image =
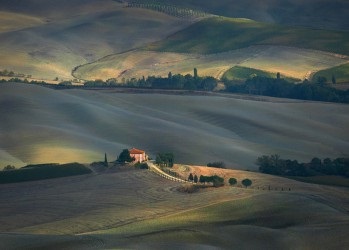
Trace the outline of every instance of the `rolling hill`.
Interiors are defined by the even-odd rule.
[[[312,73],[343,64],[348,62],[349,46],[349,37],[348,32],[319,30],[315,29],[288,27],[257,22],[246,19],[239,19],[215,17],[202,20],[162,40],[147,45],[139,50],[111,55],[78,68],[73,75],[78,78],[85,79],[105,79],[114,78],[119,79],[154,75],[167,76],[169,71],[184,74],[190,73],[193,67],[199,68],[202,75],[219,78],[223,76],[224,72],[235,65],[239,65],[275,73],[280,72],[286,76],[304,80],[310,77]]]
[[[262,23],[247,19],[243,19],[216,17],[212,17],[196,23],[187,28],[176,33],[162,41],[149,45],[147,48],[151,50],[192,53],[207,54],[239,49],[255,45],[279,45],[325,51],[347,55],[349,54],[349,32],[331,31],[315,29],[288,27],[271,24]]]
[[[253,182],[252,188],[225,187],[204,189],[192,194],[181,193],[176,190],[181,184],[164,179],[148,171],[133,170],[124,168],[111,169],[98,174],[16,184],[1,185],[0,199],[7,202],[0,207],[0,240],[4,249],[102,249],[125,248],[129,249],[166,248],[171,249],[200,247],[226,249],[236,246],[240,249],[269,248],[290,249],[290,248],[307,249],[332,248],[341,249],[348,244],[347,233],[349,222],[347,211],[349,203],[348,190],[339,188],[313,185],[273,176],[250,172],[234,170],[225,170],[226,175],[233,176],[241,182],[242,178],[250,178]],[[280,187],[290,187],[291,191],[280,191]],[[190,171],[198,171],[199,167],[190,166]],[[223,170],[209,168],[210,172],[219,172]],[[272,191],[263,189],[269,186],[273,187]]]
[[[316,71],[334,67],[344,63],[337,61],[332,63],[322,56],[323,51],[345,55],[349,55],[348,32],[342,27],[347,27],[341,16],[347,5],[346,1],[338,0],[330,3],[323,0],[315,0],[305,3],[295,0],[285,2],[269,0],[262,3],[252,0],[237,3],[223,0],[213,2],[205,1],[156,1],[157,6],[176,8],[188,8],[218,15],[219,17],[196,19],[178,18],[152,9],[140,8],[125,8],[123,1],[102,0],[97,2],[92,0],[55,1],[49,0],[10,1],[4,0],[0,7],[2,15],[0,21],[2,29],[0,36],[0,69],[5,69],[32,76],[37,79],[53,80],[55,78],[67,80],[73,78],[71,71],[81,65],[87,68],[73,75],[82,79],[100,79],[117,78],[120,72],[129,72],[121,77],[137,77],[153,73],[151,69],[140,72],[135,68],[114,68],[104,65],[108,59],[137,48],[142,48],[148,51],[154,51],[195,54],[199,59],[193,62],[199,65],[202,73],[221,77],[225,71],[236,65],[233,58],[233,63],[214,65],[212,57],[209,64],[202,56],[209,53],[213,57],[217,53],[249,48],[253,46],[283,46],[292,58],[300,56],[298,60],[290,60],[289,64],[298,65],[299,61],[308,56],[308,52],[294,51],[294,48],[315,50],[311,58],[325,63],[305,63],[294,70],[277,68],[272,65],[274,59],[268,58],[244,66],[274,72],[279,71],[288,76],[303,79]],[[178,63],[169,65],[174,69],[160,68],[153,69],[160,75],[165,75],[170,71],[181,73],[191,72],[184,61],[180,59]],[[151,5],[155,1],[130,1]],[[297,75],[291,75],[300,71],[306,65],[308,70]],[[302,23],[309,28],[289,26]],[[152,67],[148,63],[136,67]],[[246,52],[246,59],[255,56]],[[256,6],[256,8],[246,8],[246,6]],[[134,57],[140,56],[137,51]],[[309,6],[317,6],[314,10]],[[111,60],[110,65],[116,65]],[[161,56],[153,53],[154,57]],[[179,53],[178,58],[184,57]],[[280,60],[285,61],[281,55]]]
[[[75,77],[88,80],[116,78],[118,82],[122,83],[123,78],[129,79],[133,77],[140,78],[153,75],[158,76],[167,77],[168,72],[184,74],[192,74],[193,68],[197,68],[201,76],[212,76],[220,79],[224,73],[234,66],[238,66],[247,67],[272,72],[274,77],[278,71],[288,78],[308,79],[312,72],[347,63],[348,57],[325,52],[281,46],[269,46],[259,45],[232,51],[210,54],[203,54],[185,53],[137,50],[111,55],[91,63],[79,66],[73,73]]]
[[[326,77],[328,81],[332,81],[332,78],[334,75],[336,83],[340,84],[343,83],[348,83],[349,81],[349,64],[344,64],[339,66],[323,70],[320,71],[315,74],[314,77],[316,79],[319,77]]]
[[[153,159],[158,152],[173,152],[177,164],[173,169],[185,178],[190,172],[199,175],[221,175],[227,183],[230,177],[238,178],[238,185],[219,188],[204,188],[189,194],[178,191],[182,184],[167,180],[149,171],[123,166],[114,166],[107,169],[90,168],[94,171],[85,175],[21,183],[1,184],[0,201],[0,248],[10,249],[225,249],[345,249],[349,244],[349,193],[348,188],[318,185],[257,173],[256,157],[278,153],[282,158],[308,162],[315,157],[349,157],[349,105],[220,93],[124,89],[68,89],[56,90],[32,84],[0,83],[0,170],[9,164],[19,167],[29,164],[79,162],[83,164],[103,160],[105,153],[112,162],[123,149],[135,147],[145,150]],[[167,76],[168,72],[186,74],[197,68],[200,76],[207,75],[241,80],[253,74],[272,75],[279,71],[285,77],[306,78],[324,76],[330,80],[334,74],[339,85],[349,81],[349,20],[347,16],[349,5],[348,0],[250,0],[240,1],[218,0],[139,0],[131,2],[162,5],[149,8],[127,7],[126,1],[102,0],[0,0],[0,69],[31,75],[36,79],[53,80],[116,78],[120,83],[126,78],[154,75]],[[218,169],[196,166],[222,160],[229,169]],[[252,179],[251,188],[240,188],[243,178]],[[164,13],[163,9],[174,10],[174,16]]]
[[[38,78],[51,80],[57,77],[61,79],[72,79],[71,72],[74,67],[93,61],[107,55],[128,50],[162,38],[188,25],[189,21],[176,18],[153,11],[136,9],[123,8],[123,5],[112,1],[86,1],[70,1],[69,5],[63,2],[43,1],[36,4],[32,3],[31,8],[25,8],[30,3],[16,5],[12,3],[8,9],[12,11],[16,10],[21,14],[14,14],[6,10],[6,5],[0,7],[11,21],[0,19],[1,24],[16,21],[17,25],[8,28],[0,34],[0,68],[11,70]],[[40,20],[28,26],[27,19]],[[29,17],[22,20],[18,19],[18,15]],[[53,11],[50,7],[56,7]]]
[[[349,3],[345,0],[336,0],[332,1],[322,0],[310,0],[306,1],[298,0],[267,0],[263,1],[251,0],[241,1],[219,0],[215,1],[205,0],[178,0],[174,1],[170,0],[158,0],[154,1],[148,0],[134,0],[129,2],[151,3],[153,2],[179,6],[193,9],[197,9],[220,16],[247,18],[263,22],[272,23],[276,23],[289,26],[302,26],[318,28],[333,29],[339,29],[348,30],[349,25],[349,21],[347,17],[347,11],[349,8]]]
[[[349,146],[349,140],[347,131],[348,119],[348,105],[344,105],[273,99],[262,101],[238,99],[233,96],[203,96],[152,94],[135,94],[115,93],[111,90],[100,91],[70,90],[59,91],[33,85],[2,83],[0,87],[0,156],[2,167],[11,164],[19,166],[31,163],[42,163],[53,162],[62,163],[75,161],[85,163],[103,159],[105,151],[111,160],[115,160],[118,154],[125,148],[137,147],[146,150],[152,156],[163,151],[174,152],[177,162],[206,164],[213,161],[222,160],[231,168],[256,169],[255,160],[262,154],[270,155],[276,153],[286,158],[308,161],[316,156],[336,158],[345,155]]]

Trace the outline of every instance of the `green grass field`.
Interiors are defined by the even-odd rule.
[[[328,82],[331,82],[333,74],[335,76],[336,82],[337,83],[349,83],[349,63],[338,66],[316,72],[313,76],[313,80],[315,80],[315,82],[318,77],[326,77]]]
[[[321,0],[310,0],[306,1],[293,0],[285,2],[285,1],[266,0],[262,1],[254,0],[237,1],[225,0],[218,0],[214,1],[208,0],[174,0],[137,0],[131,2],[146,3],[152,3],[163,4],[172,6],[173,5],[183,8],[187,8],[201,10],[212,14],[229,17],[243,17],[264,22],[275,23],[279,23],[285,25],[295,25],[311,27],[334,29],[348,29],[349,23],[346,12],[349,5],[348,1],[344,0],[336,0],[332,2]]]
[[[236,66],[235,66],[230,69],[224,73],[223,78],[239,82],[243,82],[249,78],[255,76],[267,77],[272,78],[276,78],[277,72],[269,72],[261,70],[246,67]],[[300,79],[285,77],[281,75],[281,77],[291,82],[295,82],[300,81]]]
[[[90,169],[81,164],[77,163],[71,163],[67,164],[61,164],[63,165],[55,164],[49,164],[29,165],[25,167],[18,169],[14,170],[2,171],[0,173],[0,183],[10,183],[19,182],[40,180],[71,176],[78,175],[87,174],[92,172]]]
[[[165,40],[153,43],[145,47],[149,50],[190,53],[208,54],[244,48],[254,45],[279,45],[318,50],[349,55],[349,32],[344,32],[305,28],[296,28],[258,22],[247,19],[243,19],[219,17],[214,17],[206,19],[194,24],[189,27],[170,36]]]

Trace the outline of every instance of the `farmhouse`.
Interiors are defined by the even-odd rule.
[[[129,150],[130,156],[135,159],[135,162],[142,162],[148,160],[148,156],[146,155],[145,151],[139,149],[133,148]]]

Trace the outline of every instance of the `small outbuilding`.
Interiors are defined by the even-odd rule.
[[[135,159],[135,162],[143,162],[148,160],[148,156],[146,155],[145,151],[139,149],[133,148],[129,150],[130,156]]]

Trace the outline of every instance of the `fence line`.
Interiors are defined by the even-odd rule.
[[[149,161],[147,163],[149,167],[150,170],[162,177],[169,180],[182,183],[187,183],[188,181],[180,179],[181,178],[174,177],[166,173],[162,170],[158,168],[155,164]]]

